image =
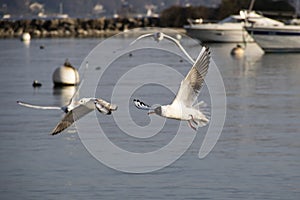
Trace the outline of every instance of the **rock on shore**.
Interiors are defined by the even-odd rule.
[[[118,32],[133,28],[146,27],[155,27],[159,26],[159,18],[143,18],[121,18],[111,19],[107,18],[89,19],[78,19],[74,18],[58,19],[43,19],[21,20],[0,20],[0,38],[8,38],[19,37],[26,32],[30,34],[33,38],[56,37],[96,37],[109,36]]]

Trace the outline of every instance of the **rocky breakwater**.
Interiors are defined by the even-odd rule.
[[[18,20],[0,20],[0,38],[8,38],[19,37],[26,32],[30,33],[31,37],[35,38],[52,37],[96,37],[109,36],[124,30],[133,28],[150,27],[155,27],[159,26],[159,18],[148,18],[121,18],[111,19],[107,18],[87,19],[77,19],[73,18],[59,19],[38,19],[24,20],[26,19]]]

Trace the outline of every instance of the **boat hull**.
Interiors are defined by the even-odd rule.
[[[242,25],[238,24],[231,25],[223,24],[224,25],[202,24],[204,25],[186,26],[184,27],[187,33],[187,35],[191,37],[199,40],[202,42],[225,42],[229,43],[238,42],[254,42],[253,38],[249,35]]]
[[[273,27],[269,28],[265,27],[247,27],[247,30],[249,33],[254,39],[258,45],[262,48],[264,52],[269,53],[282,53],[287,52],[285,53],[296,52],[300,52],[300,26],[285,26],[281,27]]]
[[[284,25],[283,23],[260,15],[253,11],[249,11],[241,10],[239,15],[232,15],[222,20],[217,23],[207,23],[195,24],[191,21],[189,21],[190,25],[184,26],[185,29],[188,35],[201,41],[202,42],[233,42],[237,43],[244,42],[254,42],[253,38],[249,35],[244,26],[248,25],[249,23],[257,25],[268,25],[277,26]]]

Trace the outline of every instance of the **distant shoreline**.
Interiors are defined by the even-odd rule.
[[[121,18],[111,19],[107,18],[89,19],[66,18],[64,19],[41,19],[19,20],[0,20],[0,38],[19,38],[25,32],[30,34],[32,38],[67,38],[72,37],[77,38],[100,37],[108,37],[124,31],[136,28],[160,27],[159,18],[153,18],[145,17],[143,18]],[[174,28],[178,31],[184,33],[184,29]]]

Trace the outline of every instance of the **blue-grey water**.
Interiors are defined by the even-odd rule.
[[[99,43],[102,39],[48,39],[32,40],[28,46],[15,39],[0,40],[0,107],[0,199],[145,199],[299,199],[300,193],[300,62],[300,54],[265,54],[254,44],[248,45],[245,56],[239,59],[231,57],[229,53],[234,44],[211,44],[212,56],[222,75],[227,93],[227,114],[223,132],[212,152],[201,161],[198,157],[198,152],[203,136],[199,132],[194,142],[181,158],[171,165],[158,171],[144,174],[132,174],[120,172],[106,167],[89,154],[80,140],[74,126],[57,136],[51,136],[49,133],[62,116],[62,112],[36,110],[17,106],[16,99],[43,105],[65,105],[74,92],[74,88],[62,89],[53,89],[51,77],[54,69],[63,64],[67,57],[74,66],[78,67],[91,50]],[[31,85],[36,78],[43,84],[41,88],[34,89]],[[110,127],[112,132],[118,132],[118,128]],[[126,147],[126,140],[119,142]],[[159,97],[155,96],[151,100],[155,101]],[[122,43],[121,39],[114,44]],[[45,48],[39,49],[42,44]]]

